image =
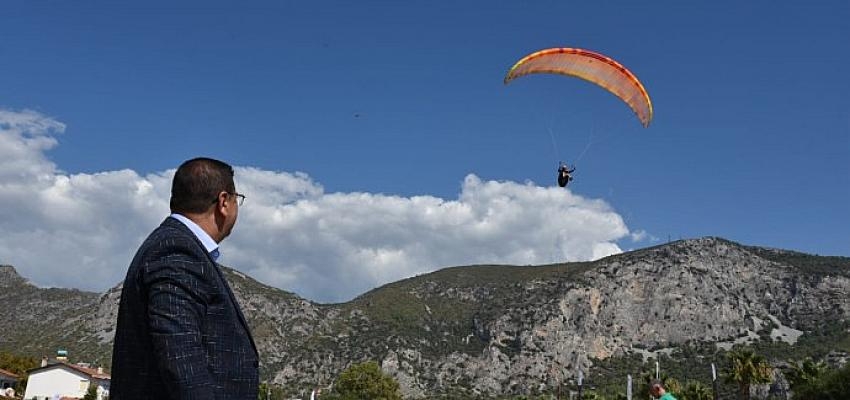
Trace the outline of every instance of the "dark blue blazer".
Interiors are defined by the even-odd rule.
[[[248,326],[230,288],[218,266],[192,232],[182,222],[168,217],[142,244],[131,263],[123,286],[114,341],[110,390],[110,400],[150,399],[199,399],[256,400],[258,396],[258,354]]]

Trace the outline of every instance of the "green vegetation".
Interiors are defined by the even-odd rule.
[[[730,364],[726,371],[726,381],[737,384],[739,391],[739,397],[743,399],[750,400],[750,389],[752,385],[769,383],[772,381],[773,369],[764,357],[755,353],[752,349],[746,348],[735,350],[727,354]]]
[[[258,400],[282,400],[290,398],[284,393],[283,389],[277,386],[264,382],[259,385],[259,391]]]
[[[789,370],[785,374],[792,390],[811,385],[824,377],[828,371],[827,365],[823,362],[816,362],[810,358],[808,358],[800,362],[791,362]]]
[[[504,310],[518,307],[511,303],[515,293],[534,285],[525,306],[517,311],[517,318],[541,311],[567,285],[575,285],[575,278],[592,267],[593,263],[571,263],[536,267],[494,266],[473,266],[449,268],[425,275],[396,282],[371,291],[347,303],[338,305],[339,315],[327,329],[307,339],[299,352],[316,353],[311,349],[320,349],[353,361],[384,358],[387,354],[376,349],[397,348],[415,348],[423,359],[439,358],[448,353],[464,353],[476,358],[490,342],[490,333],[486,328],[492,321],[504,316]],[[345,335],[345,348],[339,349],[338,335]],[[509,353],[514,350],[509,346],[502,350]]]
[[[92,384],[90,384],[88,388],[86,393],[82,399],[83,400],[97,400],[97,386]]]
[[[850,321],[839,321],[823,324],[813,331],[804,333],[794,345],[768,338],[754,343],[747,347],[773,364],[780,364],[790,360],[823,359],[831,352],[836,351],[850,353]],[[662,377],[665,373],[675,377],[681,382],[686,382],[685,391],[690,383],[698,383],[711,388],[711,364],[715,363],[718,374],[731,368],[731,360],[727,358],[727,352],[720,350],[712,343],[697,342],[685,344],[669,355],[661,354],[658,358],[661,368]],[[594,360],[594,366],[587,375],[599,388],[599,392],[610,398],[625,392],[625,376],[631,374],[637,387],[640,374],[651,369],[654,375],[654,358],[644,362],[639,355],[627,355],[603,360]],[[737,384],[720,380],[720,375],[718,384],[721,398],[728,399],[734,398],[738,392]],[[790,382],[791,372],[783,371]],[[639,389],[635,388],[634,393],[640,393]],[[732,350],[741,350],[740,346]],[[678,400],[684,400],[677,394]]]
[[[713,390],[709,387],[698,381],[690,381],[685,386],[678,394],[677,400],[713,400]]]
[[[377,362],[370,361],[351,366],[341,373],[337,379],[330,394],[322,397],[328,400],[402,400],[398,382],[391,377],[383,373]]]
[[[829,370],[822,364],[809,360],[805,360],[783,373],[792,384],[793,395],[795,399],[829,400],[850,399],[850,363],[839,370]],[[765,358],[746,347],[739,347],[725,355],[727,363],[721,376],[726,383],[719,382],[721,399],[749,399],[749,385],[760,383],[770,383],[771,376],[767,374],[771,369]],[[661,379],[670,392],[674,394],[678,400],[713,400],[713,390],[711,386],[701,381],[690,380],[683,384],[672,376],[662,374]],[[589,388],[584,390],[582,399],[607,400],[622,400],[626,398],[625,383],[621,381],[619,388],[605,387]],[[532,400],[552,400],[557,398],[556,393],[541,393],[537,395],[519,396],[492,397],[469,395],[446,395],[426,398],[446,400],[467,399]],[[633,382],[633,399],[648,399],[648,384],[655,375],[653,371],[640,374]],[[794,369],[802,369],[806,371],[805,379],[797,380]],[[783,395],[772,394],[767,399],[781,399]],[[561,399],[571,398],[566,390],[561,393]],[[575,396],[576,387],[571,388]],[[746,385],[746,390],[742,390],[742,385]],[[648,363],[642,366],[653,367]]]
[[[850,398],[850,363],[835,371],[823,370],[821,375],[809,377],[811,379],[797,382],[796,386],[792,386],[794,391],[794,398],[802,400],[838,400]]]
[[[0,369],[3,369],[13,373],[19,376],[18,382],[15,388],[16,393],[23,393],[28,379],[27,372],[29,370],[38,367],[41,362],[33,357],[21,356],[4,352],[0,352]]]
[[[660,354],[657,359],[660,366],[660,378],[671,388],[671,392],[678,394],[689,385],[700,385],[710,387],[711,383],[711,364],[715,362],[718,372],[724,364],[724,353],[716,348],[713,344],[698,342],[683,345],[670,355]],[[625,393],[626,376],[631,374],[633,378],[633,393],[647,393],[649,380],[655,376],[655,363],[656,359],[652,358],[644,362],[641,356],[635,354],[621,357],[615,357],[604,360],[594,360],[594,366],[588,375],[600,386],[600,392],[611,398],[619,393]],[[727,387],[721,387],[721,393],[731,393],[734,389],[731,385]]]
[[[763,354],[770,360],[804,359],[808,358],[821,359],[833,351],[839,351],[850,352],[850,321],[824,322],[811,331],[807,331],[793,346],[785,342],[768,340],[763,340],[753,344],[753,348],[759,353]]]
[[[3,339],[0,343],[0,352],[12,352],[16,354],[40,358],[45,355],[51,355],[59,348],[68,350],[74,360],[89,362],[107,367],[111,359],[111,344],[101,343],[101,338],[87,327],[95,317],[92,305],[96,304],[99,295],[74,289],[47,288],[43,289],[27,284],[18,286],[8,287],[0,291],[0,302],[7,308],[14,311],[17,318],[3,333]]]
[[[780,250],[749,246],[745,246],[746,249],[761,257],[771,261],[795,267],[805,273],[819,276],[826,275],[835,275],[850,276],[850,257],[828,256],[824,256],[814,255],[784,250]]]

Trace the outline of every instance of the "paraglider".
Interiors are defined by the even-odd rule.
[[[531,74],[546,73],[577,77],[601,86],[625,102],[634,112],[644,127],[648,127],[653,117],[653,107],[649,96],[643,85],[634,74],[618,62],[607,56],[588,50],[573,48],[551,48],[535,52],[526,56],[517,62],[509,71],[503,80],[506,85],[516,78]]]
[[[653,108],[651,100],[645,88],[635,75],[624,66],[611,58],[593,51],[576,48],[550,48],[531,53],[518,61],[508,72],[504,79],[504,84],[508,84],[515,79],[530,74],[556,74],[580,78],[602,87],[622,100],[630,107],[644,127],[648,127],[653,117]],[[562,161],[558,169],[558,186],[565,187],[573,178],[571,174],[576,170],[574,166],[570,169]]]

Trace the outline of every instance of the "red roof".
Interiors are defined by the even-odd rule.
[[[111,375],[104,373],[98,373],[97,369],[80,366],[75,364],[71,364],[63,362],[59,362],[57,363],[49,364],[43,367],[36,368],[28,371],[31,374],[37,371],[48,369],[55,367],[60,367],[64,366],[84,374],[92,378],[102,380],[111,380]]]
[[[90,368],[84,367],[74,364],[64,364],[74,369],[75,369],[97,379],[111,379],[110,375],[105,373],[99,373],[96,368]]]

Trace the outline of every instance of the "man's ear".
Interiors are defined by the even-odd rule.
[[[216,212],[224,212],[224,211],[228,206],[227,202],[229,194],[225,191],[221,191],[218,195],[216,203],[214,205],[216,208]]]

